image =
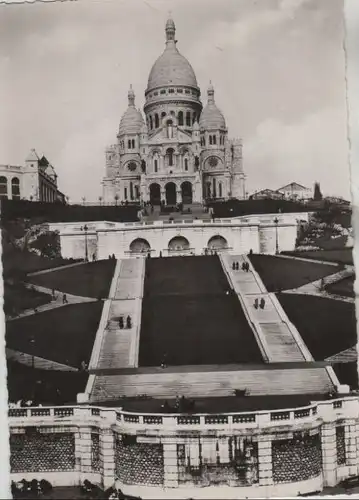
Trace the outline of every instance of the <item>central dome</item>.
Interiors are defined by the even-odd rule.
[[[166,24],[166,47],[163,53],[156,61],[151,69],[148,81],[147,91],[163,86],[178,85],[184,86],[197,87],[197,80],[193,69],[191,65],[185,57],[181,55],[176,46],[175,35],[175,26],[173,20],[169,19]]]

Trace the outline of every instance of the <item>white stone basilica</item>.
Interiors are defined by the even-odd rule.
[[[176,45],[174,20],[169,19],[166,24],[166,48],[151,69],[145,94],[144,112],[146,117],[146,124],[140,110],[135,107],[135,95],[131,87],[128,94],[128,107],[121,119],[117,136],[117,143],[106,149],[106,175],[103,181],[103,194],[104,202],[125,202],[137,201],[171,205],[178,203],[201,203],[206,200],[236,198],[240,199],[245,197],[245,177],[242,164],[242,142],[238,139],[230,140],[223,115],[216,105],[214,97],[214,89],[211,83],[207,91],[207,105],[203,108],[200,98],[200,92],[194,71],[187,59],[180,54]]]

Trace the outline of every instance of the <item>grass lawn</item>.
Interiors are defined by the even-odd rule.
[[[269,292],[274,292],[278,290],[286,290],[296,288],[334,273],[338,271],[337,266],[308,262],[271,255],[254,254],[249,257],[255,269],[260,276],[264,284]]]
[[[353,297],[355,296],[354,287],[355,276],[350,276],[346,278],[345,278],[335,283],[331,284],[326,287],[326,291],[330,293],[335,294],[341,295],[347,297]]]
[[[351,248],[341,248],[343,249],[329,250],[306,251],[302,252],[285,252],[286,254],[316,260],[331,262],[335,262],[341,264],[353,265],[353,256]]]
[[[62,292],[80,296],[98,298],[98,297],[107,298],[116,264],[116,260],[107,259],[80,265],[30,277],[28,280],[32,283],[52,289],[53,288]]]
[[[146,264],[145,295],[143,303],[139,358],[141,366],[159,366],[165,353],[167,354],[166,363],[171,365],[225,364],[234,363],[263,363],[262,358],[254,336],[236,296],[226,294],[229,286],[217,256],[206,257],[176,257],[165,259],[147,259]]]
[[[355,345],[357,340],[356,329],[355,305],[350,303],[319,297],[307,295],[286,294],[284,293],[276,295],[280,302],[291,322],[295,325],[312,355],[316,361],[321,361]]]
[[[7,323],[6,328],[6,339],[7,347],[16,350],[79,368],[82,361],[88,362],[90,358],[97,328],[101,317],[103,302],[93,302],[70,305],[17,319]],[[33,337],[34,343],[30,342]]]
[[[26,275],[28,273],[54,268],[70,264],[77,261],[71,259],[53,258],[42,257],[26,250],[22,250],[7,246],[6,251],[4,251],[2,257],[4,277],[9,277],[20,274]]]
[[[51,295],[39,292],[35,290],[29,290],[22,283],[16,284],[12,284],[4,283],[4,308],[5,314],[11,314],[15,312],[21,312],[28,309],[32,309],[51,302]]]
[[[82,372],[71,372],[57,371],[34,369],[11,360],[7,360],[7,385],[9,401],[15,402],[21,399],[35,399],[36,403],[57,405],[68,404],[76,404],[76,397],[78,393],[84,392],[89,374]]]

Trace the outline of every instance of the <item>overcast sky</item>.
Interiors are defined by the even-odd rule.
[[[115,143],[120,118],[127,106],[127,92],[131,82],[135,91],[137,107],[143,107],[148,75],[152,65],[164,48],[164,25],[170,9],[177,28],[178,49],[193,65],[205,103],[207,83],[212,79],[217,104],[225,115],[230,137],[242,137],[244,146],[243,152],[248,191],[279,187],[292,181],[311,187],[314,181],[320,181],[324,193],[350,196],[346,130],[343,0],[80,0],[76,2],[0,6],[0,142],[0,163],[22,164],[31,147],[48,157],[57,170],[61,189],[74,201],[84,196],[89,200],[96,200],[101,193],[101,180],[105,171],[104,152],[106,145]]]

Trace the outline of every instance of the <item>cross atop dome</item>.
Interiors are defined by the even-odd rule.
[[[165,29],[166,35],[166,42],[172,42],[176,43],[175,36],[175,30],[176,32],[175,24],[172,18],[171,13],[169,13],[169,15],[168,20],[167,20]]]

